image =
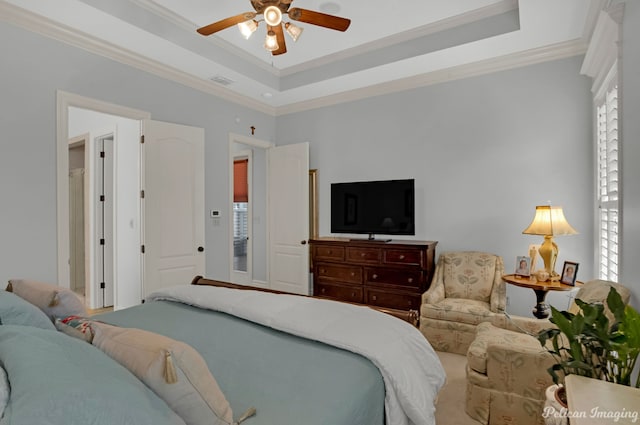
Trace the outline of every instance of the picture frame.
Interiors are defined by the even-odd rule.
[[[561,283],[572,286],[575,286],[579,264],[575,262],[565,261],[563,267],[561,277],[560,279]]]
[[[515,275],[520,276],[529,277],[531,273],[530,274],[531,261],[531,257],[527,256],[517,256],[516,259]]]

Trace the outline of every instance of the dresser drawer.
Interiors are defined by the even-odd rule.
[[[424,262],[423,259],[423,255],[422,251],[418,250],[404,249],[385,249],[383,252],[383,263],[386,264],[403,265],[407,265],[422,266]]]
[[[318,263],[315,267],[315,275],[319,281],[326,282],[327,280],[331,281],[342,282],[357,284],[362,284],[363,278],[363,272],[362,267],[356,266],[332,264],[330,263]]]
[[[345,258],[345,251],[344,247],[338,246],[314,246],[314,257],[316,261],[323,260],[328,260],[343,261]]]
[[[379,248],[352,247],[348,247],[346,251],[346,260],[351,262],[367,264],[379,264],[381,261],[381,249]]]
[[[359,303],[363,303],[364,296],[363,295],[363,291],[361,287],[346,285],[338,285],[323,283],[316,283],[314,286],[314,296],[329,298],[337,300]]]
[[[365,270],[365,284],[385,284],[401,286],[405,286],[411,288],[420,289],[424,280],[422,271],[418,270],[409,270],[386,268],[367,267]]]
[[[408,310],[410,309],[419,310],[421,302],[421,295],[417,293],[407,293],[396,291],[386,291],[382,289],[376,289],[366,288],[365,293],[364,302],[367,304],[373,305],[381,307],[393,308],[401,310]]]

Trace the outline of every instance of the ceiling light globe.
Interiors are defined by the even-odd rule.
[[[286,32],[291,36],[295,43],[297,41],[303,30],[303,28],[297,26],[289,22],[285,23],[285,28]]]
[[[268,32],[265,39],[264,48],[269,51],[274,51],[278,49],[279,47],[276,36],[274,31],[268,31]]]
[[[270,6],[265,9],[263,13],[265,22],[271,26],[276,26],[280,24],[282,20],[282,12],[278,7],[274,6]]]
[[[252,19],[238,24],[237,25],[240,30],[241,33],[245,39],[249,39],[254,32],[255,32],[258,27],[258,22]]]

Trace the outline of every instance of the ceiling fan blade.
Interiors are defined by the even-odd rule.
[[[226,18],[203,27],[197,29],[197,32],[203,35],[207,36],[242,22],[244,22],[255,18],[256,14],[255,12],[246,12],[238,15]]]
[[[351,22],[350,19],[339,17],[305,9],[295,8],[290,8],[288,14],[290,19],[315,25],[325,27],[327,28],[344,32],[349,26]]]
[[[268,26],[268,29],[274,31],[279,48],[271,53],[274,56],[286,53],[287,51],[285,39],[283,31],[282,24],[280,24],[274,27],[272,26]]]

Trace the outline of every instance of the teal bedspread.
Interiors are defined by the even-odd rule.
[[[245,425],[383,425],[385,388],[381,373],[369,360],[359,355],[321,343],[294,336],[229,315],[168,301],[154,301],[128,309],[99,315],[93,318],[118,326],[139,328],[158,333],[188,343],[201,353],[237,416],[253,405],[257,410],[256,416],[247,420]]]

